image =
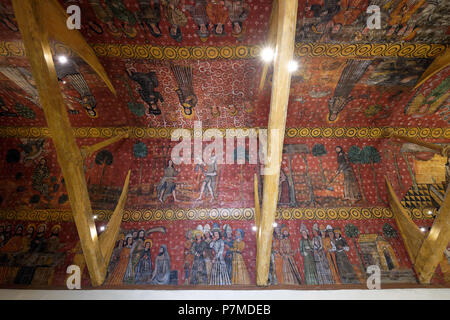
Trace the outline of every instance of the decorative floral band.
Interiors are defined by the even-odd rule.
[[[199,208],[197,209],[126,209],[124,213],[123,222],[162,221],[197,220],[254,220],[254,208],[227,208],[209,209]],[[276,219],[283,220],[356,220],[379,219],[389,219],[393,218],[393,213],[389,208],[381,207],[359,208],[358,207],[348,208],[281,208],[277,210]],[[0,209],[0,220],[50,221],[67,222],[72,222],[72,212],[68,210],[48,209],[37,210],[31,209]],[[414,209],[409,211],[411,219],[431,219],[433,214],[429,214],[429,209]],[[97,221],[108,221],[111,216],[113,211],[109,210],[95,210],[94,213],[97,217]]]
[[[305,128],[286,128],[286,138],[364,138],[368,139],[385,137],[387,132],[393,131],[397,134],[412,137],[423,138],[450,139],[450,128],[428,128],[410,127],[406,128],[392,127],[341,127],[325,128],[319,127]],[[74,135],[78,138],[109,138],[120,134],[128,130],[130,133],[129,137],[142,139],[149,138],[170,139],[173,131],[178,128],[157,128],[135,127],[79,127],[73,129]],[[0,137],[39,138],[50,138],[51,134],[48,128],[44,127],[0,127]],[[235,128],[234,136],[241,137],[245,137],[258,132],[259,128]],[[227,129],[220,129],[224,135]],[[192,136],[193,130],[188,128]],[[203,128],[204,132],[208,128]],[[227,130],[233,130],[232,128]]]
[[[213,59],[250,59],[259,57],[262,47],[257,45],[220,46],[161,46],[141,45],[119,44],[92,44],[93,49],[97,55],[103,57],[133,59],[168,60]],[[337,44],[315,43],[297,43],[295,46],[295,55],[301,57],[331,57],[354,58],[396,57],[419,58],[432,58],[444,52],[447,46],[440,44],[389,43],[359,44]],[[20,40],[11,42],[0,41],[0,56],[6,56],[21,57],[25,55],[23,44]],[[52,45],[52,50],[54,54],[64,54],[69,56],[73,55],[71,49],[61,44],[56,43]]]

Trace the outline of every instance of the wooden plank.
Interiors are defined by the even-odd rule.
[[[95,152],[102,149],[107,146],[121,140],[121,139],[130,137],[129,136],[129,132],[128,131],[111,138],[90,146],[84,146],[80,147],[83,158],[85,158],[89,156]]]
[[[255,213],[255,222],[257,239],[257,243],[260,236],[260,223],[261,219],[260,206],[259,193],[258,182],[258,178],[256,172],[254,175],[254,193]]]
[[[442,55],[436,57],[433,62],[429,65],[415,85],[414,89],[416,89],[437,73],[442,70],[446,67],[450,65],[450,49],[448,46],[446,50]]]
[[[58,82],[49,41],[49,31],[61,35],[65,34],[68,30],[65,24],[52,22],[62,29],[56,30],[50,26],[49,20],[62,19],[62,14],[50,15],[55,13],[55,7],[60,5],[56,1],[12,0],[15,16],[22,36],[26,54],[28,58],[39,95],[40,100],[55,147],[58,159],[64,179],[76,227],[80,238],[80,242],[85,258],[93,286],[102,285],[106,275],[106,268],[109,261],[105,261],[100,246],[94,220],[83,168],[83,158],[75,140]],[[72,45],[89,47],[80,35],[75,43],[69,41]],[[96,56],[88,58],[93,61]],[[61,7],[57,11],[61,12]],[[119,203],[119,207],[124,205]],[[51,3],[52,7],[47,6]]]
[[[278,25],[278,0],[274,0],[272,5],[272,9],[269,22],[269,32],[266,44],[266,47],[272,48],[274,51],[276,42]],[[265,64],[264,62],[263,69],[261,75],[259,87],[259,88],[260,93],[263,89],[265,85],[267,75],[270,62],[266,62]]]
[[[298,2],[297,0],[287,0],[279,2],[278,19],[278,26],[276,48],[277,53],[275,58],[270,109],[268,127],[267,161],[265,169],[263,192],[263,199],[261,215],[261,234],[257,246],[257,256],[256,277],[258,286],[266,286],[268,282],[269,269],[272,241],[273,225],[275,218],[278,195],[280,169],[288,103],[291,77],[288,67],[288,63],[293,59],[296,25]]]
[[[99,237],[100,247],[105,261],[110,261],[113,250],[116,242],[123,216],[124,212],[124,208],[127,200],[131,170],[129,170],[126,178],[122,192],[117,205],[105,230]],[[103,266],[105,274],[107,270],[107,263]]]
[[[401,205],[400,201],[397,197],[389,181],[385,177],[385,180],[387,187],[389,203],[398,227],[404,242],[406,249],[411,260],[414,264],[416,257],[425,238],[425,236],[411,218],[405,208]]]
[[[450,157],[450,148],[447,146],[443,146],[427,142],[417,138],[400,135],[392,132],[387,134],[389,136],[387,137],[397,138],[406,142],[412,143],[438,152],[444,156]]]
[[[428,235],[421,246],[416,258],[414,266],[420,282],[425,284],[430,283],[431,279],[435,272],[436,268],[442,260],[444,252],[450,240],[450,188],[448,188],[443,203],[438,212],[432,227]]]
[[[46,18],[42,19],[42,23],[44,23],[49,37],[61,42],[66,45],[79,55],[84,61],[88,63],[91,67],[104,82],[112,93],[116,96],[116,92],[106,72],[101,64],[92,48],[87,43],[79,31],[75,29],[71,30],[68,29],[66,23],[68,17],[65,10],[60,6],[57,0],[47,0],[43,1],[39,1]]]

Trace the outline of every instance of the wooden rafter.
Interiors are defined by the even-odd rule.
[[[442,70],[446,67],[450,65],[450,49],[448,46],[446,50],[442,55],[436,57],[435,59],[428,67],[424,72],[421,77],[417,82],[415,86],[415,89],[422,85],[424,83],[430,78],[437,73]]]
[[[288,63],[293,59],[298,2],[297,0],[284,0],[278,2],[278,27],[276,41],[276,54],[274,64],[273,78],[269,119],[268,123],[267,162],[265,166],[265,170],[263,190],[263,199],[259,232],[260,233],[257,244],[257,258],[256,275],[257,285],[262,286],[266,286],[268,282],[268,277],[272,242],[273,224],[275,220],[275,216],[277,204],[279,183],[279,178],[286,121],[291,75],[288,69]]]
[[[388,191],[389,202],[409,256],[413,264],[419,279],[420,283],[426,284],[430,283],[431,279],[435,272],[436,267],[444,261],[446,264],[446,259],[444,256],[444,251],[450,240],[450,198],[448,188],[443,205],[441,206],[436,219],[428,235],[425,235],[412,220],[406,210],[401,204],[394,191],[390,183],[386,178],[386,183]],[[448,269],[441,270],[448,276]]]
[[[121,139],[130,137],[129,136],[129,132],[127,131],[123,133],[111,138],[90,146],[82,146],[81,149],[81,153],[83,157],[84,158],[85,158],[91,155],[97,151],[102,149],[109,145],[121,140]]]
[[[83,159],[82,154],[76,143],[73,132],[59,86],[49,42],[49,36],[62,41],[86,60],[114,93],[112,85],[96,56],[77,30],[69,30],[66,26],[67,17],[57,1],[53,0],[38,1],[34,0],[12,0],[15,14],[23,40],[26,53],[30,63],[32,72],[38,91],[40,100],[55,147],[59,164],[63,175],[74,219],[91,279],[92,285],[97,286],[102,284],[105,278],[110,255],[109,250],[111,240],[118,233],[123,214],[123,207],[129,180],[129,173],[119,204],[107,228],[108,232],[103,238],[101,247],[94,220],[83,168]]]
[[[278,0],[274,0],[272,5],[272,9],[269,21],[269,32],[268,37],[266,43],[266,47],[268,47],[274,49],[276,44],[278,25]],[[265,85],[267,75],[269,67],[269,63],[264,63],[263,68],[261,75],[259,87],[259,88],[260,93],[263,89]]]

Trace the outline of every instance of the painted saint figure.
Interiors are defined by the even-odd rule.
[[[336,258],[337,268],[339,272],[340,278],[343,284],[359,284],[360,282],[356,274],[354,269],[347,256],[347,252],[349,251],[349,247],[346,240],[341,236],[341,232],[339,228],[334,228],[335,240],[334,239],[335,246],[335,252]]]
[[[234,243],[232,229],[230,225],[226,223],[223,227],[224,241],[224,250],[225,254],[224,259],[229,277],[231,280],[232,278],[233,266],[233,254],[231,250],[233,247]]]
[[[170,273],[171,269],[170,258],[167,248],[167,246],[163,244],[160,248],[159,252],[155,260],[155,267],[152,278],[152,284],[159,285],[166,285],[170,283]]]
[[[232,36],[238,38],[242,38],[243,34],[244,34],[245,30],[243,23],[248,17],[250,13],[249,7],[245,0],[225,0],[225,6],[228,10],[229,16],[232,23]]]
[[[147,73],[137,72],[126,69],[128,76],[134,81],[138,83],[141,88],[138,91],[143,101],[147,104],[149,108],[148,110],[149,114],[157,115],[161,115],[161,111],[158,106],[158,102],[165,102],[160,92],[154,90],[159,86],[158,78],[157,80],[156,72],[151,71]]]
[[[171,195],[173,196],[175,202],[178,202],[176,195],[176,186],[175,179],[179,172],[175,170],[172,160],[168,160],[167,165],[164,171],[164,175],[157,186],[157,190],[158,198],[161,203],[164,203],[168,196]]]
[[[137,32],[135,27],[136,23],[136,17],[132,12],[128,10],[127,6],[123,2],[123,0],[105,0],[106,5],[107,5],[114,16],[120,21],[120,25],[122,26],[122,30],[128,37],[133,38],[136,36]]]
[[[208,39],[209,33],[208,24],[210,23],[206,8],[207,4],[207,0],[195,0],[195,3],[192,5],[186,5],[185,8],[190,14],[195,23],[199,27],[197,32],[200,38],[200,40],[205,41]]]
[[[335,243],[335,238],[334,234],[333,229],[330,225],[327,225],[325,230],[322,231],[322,236],[324,248],[328,262],[329,262],[331,272],[335,283],[337,284],[341,284],[341,281],[339,276],[339,272],[337,266],[336,258],[335,254],[336,250]]]
[[[161,2],[166,19],[169,24],[169,33],[170,37],[178,42],[182,42],[183,38],[181,27],[185,27],[187,23],[187,18],[184,12],[178,8],[180,0],[162,0]]]
[[[161,32],[159,28],[159,23],[161,19],[161,15],[160,0],[138,0],[140,11],[136,14],[142,22],[144,22],[147,27],[152,35],[157,38],[161,37]]]
[[[323,240],[318,226],[316,222],[313,226],[313,240],[312,242],[314,255],[314,259],[316,266],[317,275],[317,279],[319,284],[333,284],[334,282],[333,277],[331,273],[329,262],[325,254]]]
[[[294,251],[291,246],[289,230],[284,224],[281,228],[281,233],[282,237],[279,244],[279,251],[282,258],[282,279],[283,279],[281,283],[286,284],[302,284],[302,280],[296,263],[294,259]],[[280,279],[278,279],[278,280],[280,284]]]
[[[128,268],[133,242],[133,238],[131,234],[128,234],[125,238],[123,247],[119,255],[119,260],[117,265],[112,272],[109,277],[106,283],[108,285],[114,285],[118,286],[123,284],[125,279],[126,279],[125,275]]]
[[[228,17],[228,13],[225,5],[225,1],[221,0],[209,0],[206,9],[209,18],[213,26],[213,33],[218,36],[226,35],[225,28],[226,21]]]
[[[203,235],[201,231],[197,230],[193,230],[194,237],[194,241],[191,248],[191,253],[194,257],[193,263],[191,268],[190,279],[189,283],[194,285],[201,284],[207,284],[208,282],[206,267],[204,256],[206,248],[206,242],[202,239]]]
[[[250,285],[250,278],[242,254],[245,248],[245,242],[243,241],[245,234],[242,229],[237,229],[235,232],[235,238],[233,246],[230,250],[233,254],[232,259],[232,265],[233,269],[232,272],[232,284],[241,285]]]
[[[210,244],[210,246],[214,251],[214,255],[209,283],[211,285],[231,285],[231,281],[229,277],[223,255],[224,251],[224,242],[222,239],[220,229],[217,224],[214,224],[212,231],[213,235],[213,240]]]
[[[328,107],[329,111],[328,120],[332,122],[336,121],[340,112],[344,109],[348,102],[349,102],[353,99],[350,95],[355,85],[361,78],[373,60],[363,60],[349,59],[346,64],[346,65],[341,74],[337,85],[334,91],[333,97],[330,98],[328,102]]]
[[[311,285],[318,285],[316,266],[315,265],[313,245],[311,240],[309,236],[309,232],[303,222],[300,227],[301,238],[299,244],[299,249],[301,254],[303,258],[304,270],[305,283]]]
[[[197,105],[198,99],[194,91],[193,84],[193,78],[192,67],[190,66],[172,65],[171,63],[170,67],[178,86],[175,90],[178,96],[180,104],[183,108],[183,116],[189,118],[193,117],[193,108]]]
[[[135,270],[135,284],[149,284],[152,276],[152,271],[151,248],[152,242],[150,239],[146,239],[144,243],[144,249],[142,254],[140,257]]]
[[[354,203],[362,199],[357,179],[353,169],[349,162],[348,158],[343,150],[341,146],[336,146],[335,150],[337,154],[337,158],[338,168],[336,173],[336,177],[343,172],[344,178],[344,200],[348,200]]]

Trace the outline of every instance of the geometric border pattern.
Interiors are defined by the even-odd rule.
[[[164,221],[197,220],[254,220],[254,208],[228,208],[208,209],[198,208],[196,209],[125,209],[123,217],[123,222]],[[393,218],[393,213],[389,208],[383,207],[378,207],[362,208],[355,207],[351,208],[278,208],[276,214],[276,219],[281,220],[358,220],[381,219],[389,219]],[[45,209],[0,209],[0,220],[9,220],[71,222],[73,221],[71,210]],[[408,211],[411,218],[417,220],[432,219],[432,215],[429,214],[429,209],[414,209]],[[114,211],[108,210],[94,210],[93,212],[97,217],[97,221],[108,221]]]
[[[91,45],[97,56],[112,58],[164,60],[238,59],[251,59],[259,57],[262,46],[256,45],[218,46],[161,46],[141,45],[119,44],[98,44],[91,44]],[[296,43],[294,53],[297,57],[326,57],[359,58],[394,57],[417,58],[431,58],[441,54],[446,50],[447,45],[437,44],[393,43],[351,44],[306,43]],[[0,56],[21,57],[25,55],[23,44],[21,41],[0,41]],[[70,56],[74,55],[71,49],[59,43],[53,43],[52,48],[53,54],[64,54]]]
[[[393,127],[310,127],[310,128],[305,127],[301,128],[286,128],[286,138],[359,138],[374,139],[386,137],[385,132],[393,132],[404,136],[421,138],[450,139],[450,127],[442,128]],[[129,129],[130,134],[128,137],[142,139],[151,138],[170,139],[173,132],[180,128],[159,128],[137,127],[80,127],[72,129],[76,138],[109,138],[120,134]],[[37,138],[51,138],[50,130],[46,127],[0,127],[0,137]],[[235,135],[238,137],[245,137],[255,133],[261,128],[236,128]],[[186,129],[192,137],[194,129]],[[227,129],[219,129],[224,135]],[[203,128],[204,132],[208,128]]]

